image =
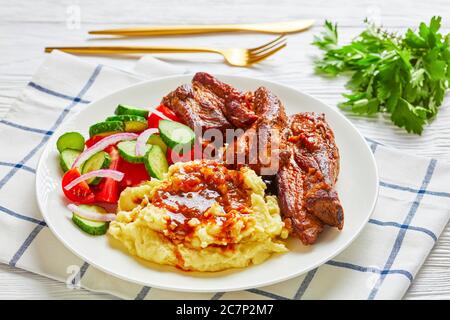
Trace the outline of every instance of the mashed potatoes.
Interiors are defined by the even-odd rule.
[[[229,170],[217,163],[210,161],[193,161],[185,163],[178,163],[170,167],[167,177],[163,181],[153,180],[137,187],[128,188],[122,192],[119,203],[117,220],[110,224],[109,234],[118,240],[134,255],[156,263],[175,266],[184,270],[215,271],[261,263],[275,253],[288,251],[283,240],[289,235],[281,219],[277,199],[273,196],[265,196],[265,183],[251,169],[243,168],[239,171]]]

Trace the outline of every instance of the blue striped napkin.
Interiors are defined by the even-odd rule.
[[[44,221],[35,201],[35,169],[42,149],[54,131],[68,115],[85,108],[88,103],[115,90],[137,82],[145,78],[179,72],[175,68],[148,57],[144,67],[136,74],[100,65],[93,65],[67,54],[56,52],[49,56],[25,88],[5,118],[0,120],[0,225],[0,262],[66,282],[69,287],[81,286],[91,290],[105,292],[127,299],[196,299],[398,299],[402,297],[441,233],[450,216],[450,195],[449,191],[450,165],[433,159],[421,158],[398,152],[368,139],[376,159],[380,175],[380,195],[375,211],[369,223],[356,241],[340,255],[320,267],[294,279],[266,287],[237,292],[223,293],[179,293],[144,287],[115,278],[92,267],[68,251],[53,235]]]

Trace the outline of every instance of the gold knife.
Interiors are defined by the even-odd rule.
[[[252,32],[273,34],[292,33],[300,32],[308,29],[314,24],[314,20],[309,19],[307,20],[298,20],[274,23],[250,24],[234,24],[212,25],[185,25],[163,26],[139,27],[116,29],[97,30],[89,31],[89,34],[98,35],[134,36],[153,36],[174,35],[197,34],[213,33],[234,32]]]

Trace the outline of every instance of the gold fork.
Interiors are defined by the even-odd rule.
[[[79,54],[99,54],[103,55],[116,54],[153,53],[216,53],[222,55],[227,63],[233,66],[246,67],[261,62],[285,47],[287,44],[286,37],[283,35],[269,42],[257,47],[248,49],[244,48],[234,48],[222,49],[206,47],[170,47],[138,46],[100,46],[78,47],[46,47],[44,52],[50,52],[54,50],[59,50],[70,53]]]

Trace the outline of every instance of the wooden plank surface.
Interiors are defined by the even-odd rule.
[[[362,1],[341,0],[335,1],[261,0],[257,1],[213,0],[178,1],[174,0],[144,0],[123,2],[118,0],[76,1],[39,0],[35,1],[20,0],[16,1],[0,0],[0,105],[1,118],[44,58],[43,47],[47,45],[124,44],[191,45],[242,46],[249,47],[266,41],[273,36],[248,34],[233,35],[229,34],[187,37],[143,38],[110,41],[106,39],[95,40],[86,35],[87,30],[150,24],[158,25],[167,24],[240,23],[277,21],[301,18],[315,18],[319,23],[309,32],[289,36],[288,47],[266,62],[249,69],[233,68],[223,64],[220,57],[208,55],[200,56],[184,55],[158,56],[169,62],[196,71],[253,76],[278,82],[292,86],[314,96],[334,107],[340,101],[345,79],[324,79],[313,74],[311,59],[318,53],[310,44],[314,33],[320,31],[322,21],[327,18],[339,23],[342,42],[350,39],[362,30],[364,17],[369,17],[391,29],[400,31],[413,27],[437,14],[442,15],[445,33],[450,31],[450,3],[446,0],[436,0],[417,2],[402,0],[378,1]],[[406,134],[394,127],[383,117],[369,120],[348,115],[364,135],[396,148],[419,155],[430,156],[445,160],[450,159],[450,100],[448,96],[436,120],[427,128],[421,137]],[[26,298],[31,299],[73,299],[114,298],[108,295],[68,289],[62,283],[0,264],[0,299]],[[405,299],[430,298],[441,299],[450,297],[450,227],[447,227],[406,295]],[[125,68],[132,68],[136,58],[83,57],[84,59]],[[78,12],[80,17],[79,24],[76,18]]]

